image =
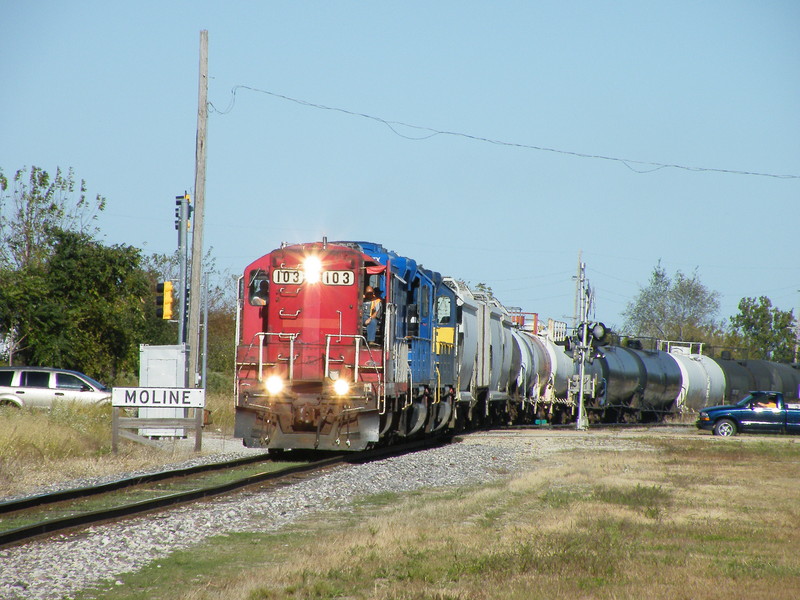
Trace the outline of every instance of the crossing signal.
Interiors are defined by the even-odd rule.
[[[186,193],[184,195],[176,196],[175,221],[175,229],[180,231],[181,227],[181,223],[185,222],[187,231],[191,231],[191,218],[193,211],[190,194]]]
[[[156,290],[157,294],[156,299],[156,304],[157,306],[156,313],[159,318],[166,320],[171,320],[173,317],[173,283],[170,281],[165,281],[157,283]]]

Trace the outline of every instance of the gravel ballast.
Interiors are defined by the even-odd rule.
[[[342,466],[305,481],[276,491],[239,494],[115,523],[92,527],[82,531],[0,550],[0,598],[10,600],[62,598],[88,587],[104,583],[116,584],[116,575],[136,570],[178,549],[184,549],[210,536],[237,531],[269,531],[278,529],[314,512],[328,510],[346,510],[355,498],[383,492],[400,492],[444,486],[460,486],[489,481],[519,471],[524,459],[536,455],[536,445],[521,435],[500,439],[493,437],[472,437],[470,441],[364,464]],[[203,460],[209,462],[221,460],[220,456],[208,455]]]

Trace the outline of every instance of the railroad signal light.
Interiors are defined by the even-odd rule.
[[[157,294],[156,299],[157,308],[156,313],[159,318],[166,320],[171,320],[173,317],[173,304],[174,300],[173,295],[173,284],[171,280],[157,283],[156,290]]]
[[[589,324],[590,344],[597,346],[603,346],[608,344],[610,340],[609,329],[601,322]]]
[[[574,342],[567,341],[566,348],[568,351],[574,343],[581,344],[583,327],[585,326],[587,336],[585,341],[589,348],[595,348],[608,345],[612,340],[612,331],[601,322],[583,322],[575,331],[575,338]]]

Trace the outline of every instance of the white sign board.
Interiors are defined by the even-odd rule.
[[[117,407],[178,408],[203,408],[205,404],[205,389],[193,388],[167,388],[132,387],[128,388],[112,388],[112,406]]]

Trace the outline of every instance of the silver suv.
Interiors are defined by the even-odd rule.
[[[111,389],[84,374],[75,371],[42,367],[26,367],[0,367],[0,406],[8,406],[38,408],[50,408],[54,401],[71,401],[87,404],[99,404],[111,401]]]

